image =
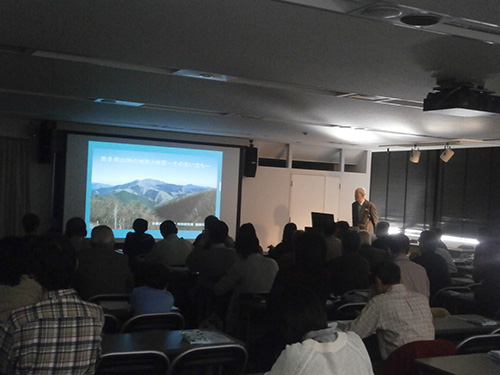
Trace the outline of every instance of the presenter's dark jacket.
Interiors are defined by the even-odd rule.
[[[357,226],[360,230],[366,230],[371,233],[374,233],[374,228],[378,221],[378,215],[377,210],[375,204],[367,200],[365,200],[361,206],[361,209],[359,203],[355,201],[352,205],[352,212],[353,226]]]

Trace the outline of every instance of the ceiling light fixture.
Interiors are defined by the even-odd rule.
[[[417,145],[415,144],[411,151],[409,161],[416,164],[419,163],[421,152],[417,147]]]
[[[444,151],[441,153],[440,158],[442,161],[446,163],[453,157],[454,153],[454,152],[449,145],[448,143],[444,148]]]

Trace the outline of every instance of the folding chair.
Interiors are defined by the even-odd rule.
[[[464,340],[457,345],[457,354],[486,353],[491,350],[500,350],[500,334],[487,334],[485,335],[478,335],[472,336]]]
[[[185,375],[189,374],[204,375],[234,375],[243,374],[247,361],[248,355],[246,350],[243,346],[236,344],[229,345],[207,346],[190,349],[183,353],[178,355],[173,361],[168,375]]]
[[[185,322],[183,316],[177,312],[168,312],[166,313],[160,313],[144,314],[135,316],[126,321],[122,326],[121,333],[126,333],[138,331],[158,329],[179,330],[183,329]]]
[[[156,351],[138,351],[136,352],[130,352],[110,353],[102,355],[98,363],[95,375],[166,375],[170,367],[170,362],[167,356],[163,353]]]

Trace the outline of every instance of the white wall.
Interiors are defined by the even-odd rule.
[[[359,186],[368,187],[371,178],[365,173],[352,173],[309,171],[300,171],[284,168],[258,167],[255,178],[244,178],[242,188],[241,217],[241,223],[252,222],[256,228],[261,244],[265,251],[269,245],[275,245],[280,242],[284,225],[291,220],[292,191],[291,182],[295,175],[305,176],[310,175],[312,183],[316,183],[320,176],[340,178],[339,207],[338,212],[331,212],[328,208],[326,211],[335,214],[335,221],[344,220],[351,223],[351,205],[354,200],[354,190]],[[316,210],[306,205],[302,205],[302,216],[310,219],[310,212]],[[327,192],[322,198],[326,202],[324,207],[328,207],[329,196]],[[309,194],[304,200],[311,201]],[[311,190],[318,187],[312,185]],[[310,193],[304,191],[305,195]]]

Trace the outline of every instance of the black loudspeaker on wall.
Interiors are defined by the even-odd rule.
[[[244,148],[244,166],[243,175],[246,177],[255,177],[257,168],[258,160],[258,149],[252,146],[249,146]]]
[[[38,147],[37,154],[37,159],[38,163],[49,164],[52,160],[52,144],[53,132],[56,127],[56,121],[42,121],[39,127],[37,134]]]

